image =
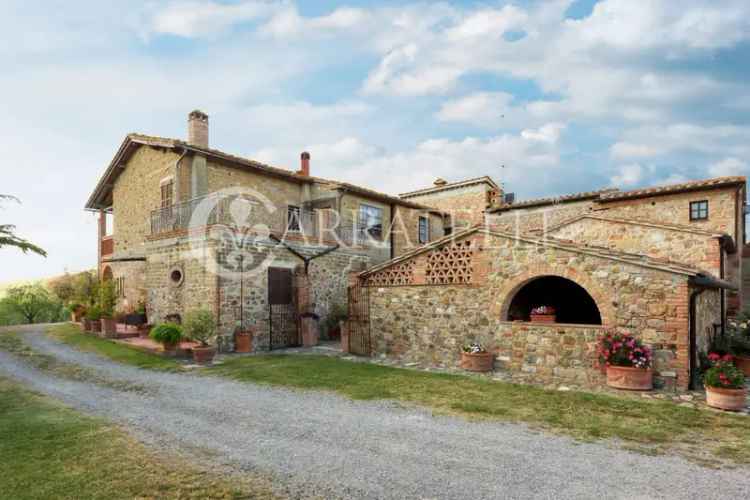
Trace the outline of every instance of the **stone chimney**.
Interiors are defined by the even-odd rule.
[[[208,115],[199,110],[193,110],[188,117],[188,143],[191,145],[204,148],[208,148],[209,144],[209,132]]]
[[[301,153],[301,167],[298,173],[300,175],[310,177],[310,153],[305,151]]]

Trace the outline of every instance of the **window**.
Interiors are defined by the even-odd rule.
[[[125,278],[123,277],[119,277],[114,279],[114,282],[115,296],[120,298],[124,298],[125,296]]]
[[[703,200],[699,201],[690,202],[690,221],[701,220],[708,220],[708,200]]]
[[[172,206],[173,196],[173,189],[174,181],[170,180],[161,184],[161,208],[167,208]]]
[[[445,226],[444,229],[444,236],[447,236],[452,234],[452,227],[448,226]]]
[[[289,205],[287,215],[287,230],[292,231],[300,231],[300,207],[294,206]]]
[[[427,217],[419,217],[418,233],[419,243],[424,244],[429,242],[429,221]]]
[[[359,218],[359,224],[368,234],[374,238],[381,238],[383,230],[382,224],[383,216],[383,210],[380,208],[367,205],[360,205]]]

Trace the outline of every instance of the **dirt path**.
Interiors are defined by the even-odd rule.
[[[275,474],[291,495],[358,498],[454,498],[459,499],[508,498],[744,498],[750,490],[750,476],[746,469],[719,471],[703,468],[676,457],[650,457],[598,444],[580,444],[566,438],[531,432],[521,425],[494,423],[472,423],[459,419],[432,416],[427,412],[387,402],[354,402],[328,393],[292,391],[193,375],[150,372],[118,364],[92,354],[79,352],[32,329],[24,333],[26,341],[36,350],[94,370],[107,377],[148,387],[148,391],[123,391],[91,383],[55,378],[32,368],[7,353],[0,351],[0,372],[80,409],[122,423],[147,443],[169,450],[198,454],[232,469]]]

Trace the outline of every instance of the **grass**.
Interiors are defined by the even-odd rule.
[[[454,414],[472,418],[517,422],[586,440],[601,439],[617,439],[644,452],[676,451],[696,460],[724,460],[736,463],[750,463],[750,418],[723,413],[683,407],[668,401],[650,400],[574,391],[564,392],[458,375],[433,373],[348,361],[325,356],[305,355],[261,355],[226,359],[222,364],[206,369],[203,373],[248,382],[310,390],[332,391],[355,400],[387,399],[429,407],[439,413]],[[108,341],[76,332],[70,326],[53,328],[53,335],[68,343],[97,352],[118,361],[148,368],[138,356],[154,357]]]
[[[154,454],[135,441],[122,431],[100,420],[84,416],[62,406],[53,400],[37,395],[6,379],[0,377],[0,461],[3,471],[0,481],[0,496],[13,499],[80,498],[99,499],[146,498],[274,498],[266,480],[258,477],[233,478],[211,473],[174,457]]]
[[[671,449],[691,457],[717,457],[740,463],[750,463],[750,418],[678,406],[671,402],[652,400],[648,401],[575,391],[564,392],[457,375],[432,373],[353,362],[324,356],[267,355],[229,359],[222,364],[209,369],[208,373],[243,381],[312,390],[330,390],[350,398],[363,400],[388,399],[430,407],[440,413],[459,414],[466,417],[518,422],[588,440],[607,438],[619,439],[632,446],[661,451]]]
[[[38,369],[49,373],[55,376],[83,382],[90,382],[117,390],[141,392],[147,392],[146,388],[138,384],[134,384],[127,381],[112,379],[97,372],[75,364],[61,361],[52,356],[37,352],[25,343],[17,333],[8,333],[0,334],[0,349],[21,358],[27,363]]]
[[[49,335],[80,350],[91,352],[107,357],[118,362],[142,368],[163,371],[178,371],[182,369],[180,363],[176,360],[141,351],[134,348],[81,332],[79,326],[68,324],[51,327],[48,331]]]

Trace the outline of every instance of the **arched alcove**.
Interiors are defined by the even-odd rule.
[[[529,321],[531,309],[540,306],[552,306],[556,312],[556,322],[561,323],[602,325],[602,319],[600,311],[594,299],[583,287],[571,280],[560,276],[539,276],[524,282],[514,293],[506,310],[506,320],[514,320]]]

